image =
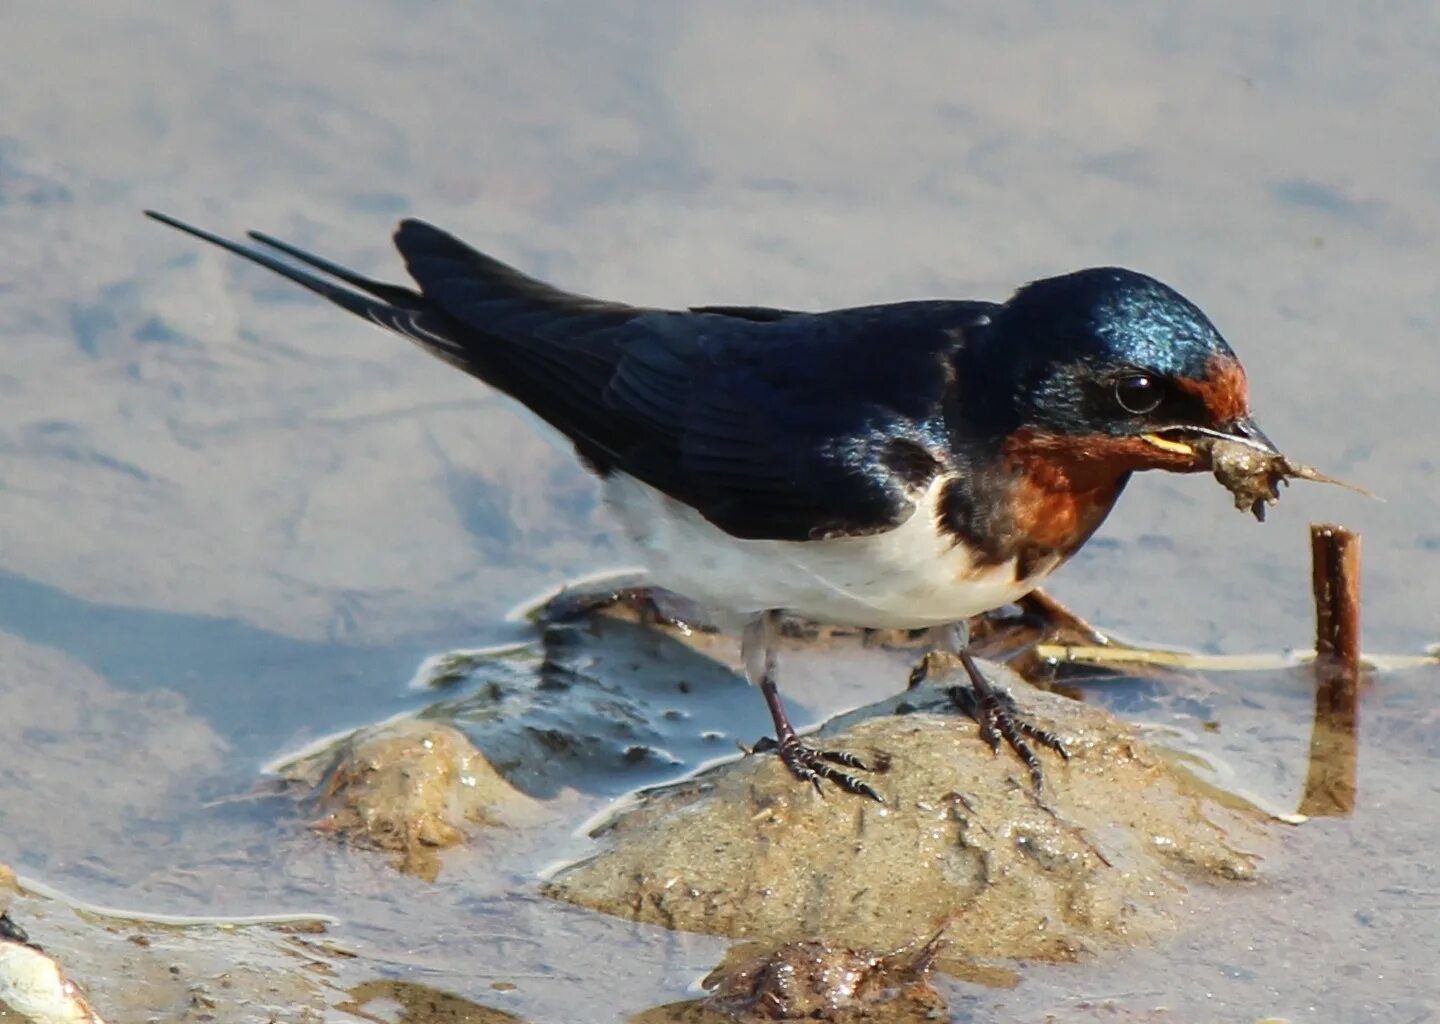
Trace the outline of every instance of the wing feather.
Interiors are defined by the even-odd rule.
[[[419,220],[403,220],[394,237],[417,289],[375,281],[262,233],[249,235],[267,250],[245,246],[155,212],[151,217],[274,271],[358,316],[412,340],[430,352],[517,399],[570,438],[581,455],[600,473],[625,472],[694,508],[736,537],[795,540],[821,535],[870,533],[892,528],[910,515],[921,476],[947,468],[946,410],[954,377],[952,357],[966,330],[984,324],[997,306],[975,302],[913,302],[819,313],[752,307],[699,307],[683,311],[647,309],[576,295],[536,280]]]

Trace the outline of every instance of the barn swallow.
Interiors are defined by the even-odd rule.
[[[244,245],[150,211],[152,218],[246,258],[391,331],[520,402],[570,440],[659,585],[692,599],[741,638],[744,671],[765,697],[777,733],[769,745],[797,778],[880,799],[875,789],[855,774],[871,767],[851,752],[814,749],[796,735],[777,690],[773,637],[781,611],[836,625],[930,630],[934,646],[958,656],[972,684],[965,703],[993,749],[1007,742],[1042,782],[1041,762],[1030,742],[1068,757],[1060,739],[1031,723],[973,662],[961,622],[1016,600],[1036,588],[1096,532],[1136,470],[1194,472],[1208,468],[1198,441],[1222,436],[1274,451],[1250,417],[1247,375],[1228,344],[1201,310],[1166,284],[1134,271],[1106,266],[1026,284],[1006,302],[927,300],[813,312],[734,305],[659,310],[584,297],[533,279],[426,223],[405,219],[393,237],[416,287],[377,282],[256,231]]]

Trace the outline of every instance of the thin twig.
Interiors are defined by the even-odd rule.
[[[1331,668],[1352,679],[1358,679],[1360,656],[1360,537],[1335,524],[1311,524],[1312,578],[1316,612],[1316,643],[1318,668],[1323,671]]]
[[[1200,671],[1265,671],[1285,669],[1312,663],[1316,658],[1315,650],[1297,650],[1285,653],[1264,652],[1216,655],[1161,649],[1107,646],[1078,646],[1055,644],[1039,644],[1035,649],[1038,656],[1049,661],[1117,665],[1134,664]],[[1361,653],[1358,657],[1361,665],[1374,670],[1387,671],[1440,665],[1440,653],[1418,655]]]

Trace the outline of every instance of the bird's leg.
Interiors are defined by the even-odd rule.
[[[907,688],[913,689],[932,676],[940,676],[958,657],[958,652],[968,646],[970,637],[969,619],[960,622],[943,626],[932,627],[925,633],[927,651],[911,670]]]
[[[968,650],[969,638],[968,622],[932,628],[930,637],[933,648],[911,674],[911,686],[919,685],[933,670],[937,662],[958,659],[970,680],[970,686],[955,686],[947,689],[947,694],[959,709],[977,722],[981,738],[998,754],[1003,739],[1026,764],[1037,792],[1043,785],[1044,774],[1040,760],[1027,739],[1056,752],[1067,761],[1070,755],[1058,736],[1028,720],[1009,693],[994,686],[985,676]]]
[[[837,769],[835,765],[863,771],[872,770],[864,760],[849,752],[818,749],[802,744],[786,712],[775,681],[776,661],[773,645],[778,615],[773,610],[757,616],[747,624],[742,635],[742,655],[747,679],[760,689],[769,709],[775,729],[775,739],[756,744],[755,750],[773,749],[796,777],[814,785],[817,791],[823,793],[822,780],[832,781],[848,792],[884,802],[879,793],[865,782]]]

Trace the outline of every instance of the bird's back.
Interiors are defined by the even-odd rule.
[[[578,296],[534,280],[419,221],[406,221],[395,239],[419,288],[420,308],[396,327],[441,357],[512,395],[569,437],[597,472],[623,472],[699,510],[704,517],[736,537],[796,540],[822,535],[877,532],[902,522],[912,506],[905,484],[881,469],[897,463],[920,489],[945,460],[944,403],[953,382],[953,355],[968,328],[997,308],[988,303],[936,301],[902,303],[813,313],[753,307],[702,307],[680,311],[645,309]]]
[[[402,221],[394,240],[417,287],[377,282],[268,236],[252,232],[250,237],[311,270],[153,212],[153,217],[267,267],[366,319],[400,333],[434,354],[512,396],[568,437],[584,460],[602,476],[623,473],[690,507],[730,536],[749,539],[794,540],[879,533],[905,522],[934,476],[953,467],[947,419],[954,412],[956,357],[970,330],[987,322],[1002,307],[986,302],[938,301],[910,302],[813,313],[755,307],[712,306],[683,310],[648,309],[576,295],[536,280],[420,220]]]

